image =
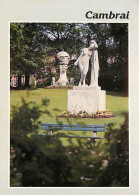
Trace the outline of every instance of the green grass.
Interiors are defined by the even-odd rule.
[[[27,102],[32,101],[36,102],[37,104],[41,106],[41,100],[45,98],[49,99],[50,100],[49,104],[47,108],[51,113],[53,117],[46,117],[46,115],[42,115],[40,119],[43,122],[47,122],[45,123],[52,122],[56,122],[56,116],[60,115],[64,110],[67,110],[67,89],[37,89],[35,90],[28,90],[30,91],[24,90],[15,90],[11,91],[10,102],[11,106],[14,105],[21,105],[21,98],[23,97]],[[115,118],[105,119],[86,119],[82,118],[76,119],[78,118],[69,119],[72,123],[83,122],[87,124],[106,124],[112,122],[118,126],[123,123],[124,118],[122,114],[122,113],[127,112],[128,112],[128,97],[125,97],[124,94],[120,93],[112,92],[107,92],[106,101],[106,109],[108,109],[116,115],[116,117]],[[68,120],[66,119],[58,119],[64,123]],[[57,109],[59,110],[54,110]]]
[[[50,112],[52,115],[52,117],[47,116],[43,114],[39,119],[41,122],[46,123],[56,123],[57,119],[57,116],[61,114],[64,110],[67,110],[67,93],[68,89],[38,89],[34,90],[15,90],[11,91],[10,100],[11,107],[13,105],[20,106],[21,104],[21,98],[23,97],[27,102],[32,101],[37,102],[35,103],[41,107],[42,99],[46,98],[50,100],[49,104],[47,108]],[[63,123],[67,123],[69,122],[73,124],[83,123],[86,124],[102,124],[106,125],[109,123],[114,123],[115,127],[117,128],[121,126],[121,125],[124,121],[124,117],[123,113],[128,112],[128,97],[124,96],[125,95],[121,93],[111,92],[107,92],[106,99],[106,109],[110,110],[110,111],[117,116],[115,118],[101,119],[74,118],[70,119],[63,118],[58,120],[62,122]],[[99,133],[98,136],[103,136],[103,133]],[[77,134],[82,134],[82,132],[80,133]],[[87,133],[87,135],[91,135],[89,134]]]

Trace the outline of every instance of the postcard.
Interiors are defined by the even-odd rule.
[[[1,116],[0,157],[1,161],[0,176],[0,192],[4,195],[31,193],[50,194],[90,194],[94,193],[101,194],[137,194],[139,190],[137,183],[139,174],[138,163],[138,101],[138,51],[139,47],[138,42],[138,1],[113,1],[107,0],[81,1],[77,0],[68,2],[64,0],[19,2],[15,0],[10,2],[0,1],[1,31],[0,41],[1,49],[1,101],[0,112]]]

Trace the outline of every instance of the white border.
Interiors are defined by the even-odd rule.
[[[139,72],[139,0],[69,0],[71,1],[63,0],[23,0],[25,1],[13,0],[10,1],[6,0],[0,0],[0,19],[1,23],[0,28],[0,44],[1,48],[0,52],[1,56],[0,67],[1,72],[0,93],[0,115],[1,132],[0,141],[0,164],[1,162],[0,171],[0,195],[22,195],[29,194],[38,195],[39,192],[42,195],[72,195],[78,194],[81,195],[96,195],[94,194],[101,195],[112,195],[134,195],[139,194],[139,183],[138,185],[139,177],[139,133],[138,129],[139,123],[139,99],[138,101],[139,93],[139,86],[138,88],[139,78],[138,74]],[[90,10],[97,13],[98,12],[106,13],[110,11],[121,13],[125,12],[129,9],[130,13],[129,17],[130,27],[130,84],[129,82],[130,90],[130,145],[131,143],[130,152],[130,168],[132,168],[130,172],[132,178],[130,188],[126,189],[120,188],[110,188],[102,189],[88,188],[84,188],[80,190],[79,188],[57,189],[58,188],[48,189],[44,188],[38,189],[35,188],[31,189],[19,189],[18,187],[15,189],[8,188],[8,177],[7,173],[8,159],[8,151],[9,149],[7,144],[8,134],[8,99],[7,101],[8,95],[8,68],[7,69],[8,61],[8,54],[7,50],[8,42],[8,21],[32,21],[37,22],[45,21],[68,22],[85,21],[88,23],[99,23],[99,21],[91,19],[90,20],[85,18],[85,13]],[[109,21],[104,19],[102,23],[117,23],[118,20],[113,20]],[[121,23],[124,20],[120,20]]]

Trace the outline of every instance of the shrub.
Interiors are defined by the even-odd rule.
[[[128,120],[127,115],[125,122],[119,129],[115,129],[113,125],[109,124],[106,130],[104,142],[100,141],[94,145],[92,140],[84,139],[76,139],[77,143],[75,146],[72,139],[68,138],[68,145],[64,146],[58,137],[45,136],[37,135],[40,131],[39,126],[40,126],[39,117],[43,111],[48,114],[47,107],[49,100],[43,99],[42,104],[44,108],[40,109],[35,103],[31,102],[27,103],[23,98],[21,107],[14,106],[11,113],[11,135],[10,137],[11,143],[10,147],[11,151],[11,170],[10,175],[11,186],[32,187],[103,187],[113,187],[111,186],[119,187],[117,186],[124,187],[129,185],[129,172],[128,149]]]

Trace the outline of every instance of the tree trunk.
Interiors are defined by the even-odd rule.
[[[29,82],[29,74],[27,73],[25,73],[25,87],[29,88],[30,87]]]
[[[21,75],[22,74],[18,75],[18,88],[22,87],[21,86]]]

